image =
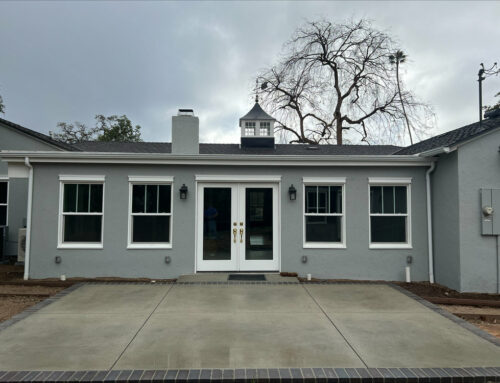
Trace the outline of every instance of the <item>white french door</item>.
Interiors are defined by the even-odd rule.
[[[199,183],[197,199],[197,271],[278,271],[279,267],[278,254],[279,250],[278,219],[278,185],[267,183]]]

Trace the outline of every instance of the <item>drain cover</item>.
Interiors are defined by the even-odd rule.
[[[227,280],[244,281],[266,281],[265,275],[263,274],[230,274]]]

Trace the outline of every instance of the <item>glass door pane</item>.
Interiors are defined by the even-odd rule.
[[[245,197],[245,260],[273,260],[273,188],[246,188]]]
[[[204,187],[203,204],[203,260],[231,260],[231,253],[232,229],[231,224],[232,190],[230,187],[226,188]]]

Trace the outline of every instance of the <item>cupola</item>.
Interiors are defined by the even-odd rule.
[[[254,106],[246,115],[240,118],[241,140],[241,147],[274,147],[275,143],[274,132],[274,124],[276,120],[265,112],[260,105],[259,106],[258,97]]]

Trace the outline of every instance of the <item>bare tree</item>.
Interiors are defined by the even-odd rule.
[[[370,143],[384,142],[401,143],[405,141],[404,116],[403,105],[408,114],[420,122],[414,126],[421,133],[426,131],[428,118],[432,113],[428,106],[417,101],[409,91],[398,92],[397,77],[388,57],[397,50],[394,41],[386,34],[373,28],[367,20],[340,24],[335,24],[326,21],[310,22],[299,28],[285,46],[285,53],[280,62],[260,74],[259,82],[263,84],[261,95],[263,102],[277,118],[277,130],[291,143],[338,143],[360,141]],[[426,118],[421,119],[421,112],[425,112]]]
[[[2,96],[0,94],[0,113],[4,114],[5,112],[5,106],[3,102]]]
[[[96,135],[99,129],[95,128],[90,128],[80,122],[70,123],[63,122],[59,122],[57,126],[61,132],[49,132],[50,137],[56,140],[72,144],[85,141],[92,141],[96,139]]]

